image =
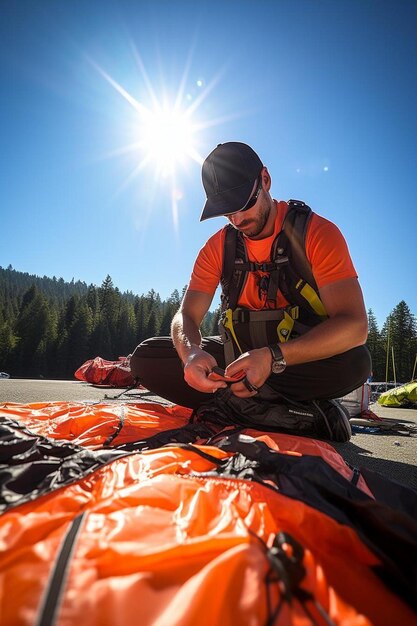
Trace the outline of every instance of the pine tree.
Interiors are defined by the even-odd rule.
[[[180,307],[181,299],[179,293],[177,289],[175,289],[172,293],[168,299],[168,303],[172,305],[175,310],[176,310]]]
[[[108,320],[105,315],[101,315],[98,323],[92,335],[91,346],[92,346],[91,355],[100,356],[108,360],[113,360],[115,358],[115,353],[113,349],[112,340]]]
[[[138,344],[142,342],[145,338],[146,332],[146,311],[145,300],[143,296],[137,298],[134,305],[136,321],[136,343]]]
[[[167,305],[161,319],[161,323],[159,329],[159,336],[170,336],[171,325],[172,319],[175,313],[172,306]]]
[[[221,315],[221,309],[220,305],[215,309],[214,313],[212,317],[211,324],[210,335],[214,336],[219,335],[219,323]]]
[[[11,325],[6,321],[0,327],[0,371],[4,371],[8,372],[10,368],[10,360],[17,341],[13,333]]]
[[[92,330],[92,314],[87,304],[85,302],[78,305],[73,322],[68,330],[67,341],[67,353],[66,376],[72,377],[76,369],[82,365],[88,358],[92,358],[90,351],[90,338]]]
[[[16,374],[21,375],[28,374],[34,376],[45,375],[47,366],[46,361],[47,338],[50,333],[51,317],[50,319],[48,304],[44,296],[39,292],[34,285],[24,295],[22,301],[22,307],[18,318],[15,325],[14,334],[17,336],[18,340],[14,354],[13,365]]]
[[[119,356],[125,356],[132,353],[137,344],[136,339],[136,318],[133,304],[126,301],[126,300],[122,302],[118,325],[118,330],[115,343],[117,350]]]
[[[388,317],[385,323],[381,333],[385,349],[385,356],[388,362],[388,379],[394,380],[394,373],[397,382],[408,382],[411,378],[416,353],[417,333],[417,329],[416,318],[411,312],[404,300],[396,306]],[[394,355],[394,364],[391,356]]]
[[[371,309],[368,310],[368,333],[367,346],[370,352],[372,359],[372,373],[374,380],[381,381],[385,379],[385,356],[383,344],[380,332],[379,331],[375,315]]]
[[[171,324],[172,320],[180,305],[180,298],[178,290],[174,290],[170,296],[167,301],[160,306],[160,314],[161,320],[159,328],[159,336],[170,336],[171,328]]]
[[[89,285],[86,300],[87,304],[92,314],[92,318],[93,330],[98,322],[100,311],[100,302],[97,288],[93,285]]]
[[[161,300],[159,294],[152,289],[151,289],[145,297],[145,302],[144,311],[146,311],[146,322],[144,331],[145,335],[145,338],[148,338],[159,335],[160,322],[161,308]]]
[[[118,354],[117,340],[118,326],[121,304],[121,298],[120,291],[114,287],[111,277],[108,274],[99,289],[100,313],[99,320],[97,325],[99,341],[99,346],[106,355],[104,358],[110,359],[117,358]]]
[[[158,335],[159,334],[159,330],[157,320],[157,315],[154,307],[152,310],[151,310],[147,321],[145,335],[147,336],[144,338],[150,338]]]

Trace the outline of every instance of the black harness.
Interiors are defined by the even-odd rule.
[[[231,341],[238,349],[240,353],[248,349],[264,346],[274,342],[288,340],[291,334],[302,334],[325,319],[326,312],[318,294],[318,289],[305,252],[305,242],[307,229],[313,212],[303,201],[289,200],[289,207],[282,226],[271,247],[270,261],[262,263],[249,261],[244,238],[241,232],[229,225],[226,229],[221,285],[222,289],[221,301],[222,317],[220,326],[223,342]],[[239,299],[248,279],[249,272],[261,272],[265,274],[259,279],[259,289],[266,297],[266,308],[259,311],[254,311],[237,306]],[[279,290],[290,305],[284,309],[275,309]],[[225,357],[228,363],[233,356],[231,353]]]

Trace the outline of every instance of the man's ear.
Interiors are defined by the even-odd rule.
[[[262,171],[262,177],[263,187],[265,191],[269,192],[269,191],[271,187],[271,178],[267,168],[265,165]]]

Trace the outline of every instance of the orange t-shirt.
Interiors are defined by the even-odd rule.
[[[324,218],[314,213],[308,226],[306,237],[306,255],[312,269],[318,288],[343,279],[357,277],[345,239],[336,225]],[[197,256],[190,280],[189,289],[200,291],[213,295],[220,281],[222,271],[226,225],[208,240]],[[283,296],[279,291],[276,303],[267,302],[265,293],[261,293],[259,286],[260,279],[266,273],[260,271],[248,273],[248,279],[238,301],[238,305],[255,310],[266,308],[280,308],[288,304]],[[284,218],[288,210],[288,204],[283,201],[279,202],[275,201],[277,212],[274,233],[265,239],[253,240],[245,237],[245,242],[249,260],[261,263],[270,261],[270,253],[273,242],[281,229]]]

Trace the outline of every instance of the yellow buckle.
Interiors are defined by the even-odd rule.
[[[285,342],[289,340],[294,324],[294,319],[284,310],[284,317],[281,321],[277,326],[277,333],[279,342]]]
[[[224,316],[223,323],[224,327],[230,331],[231,335],[239,350],[242,354],[242,350],[239,343],[234,329],[233,322],[233,312],[230,308],[225,311]]]

